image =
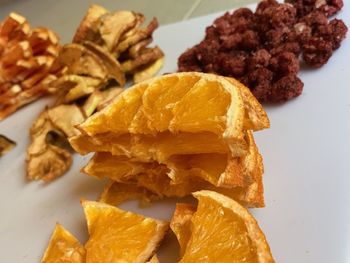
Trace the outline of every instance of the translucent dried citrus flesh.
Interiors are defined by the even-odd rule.
[[[172,111],[174,116],[169,127],[172,131],[179,132],[177,131],[194,132],[209,131],[218,134],[223,134],[226,129],[227,122],[242,118],[244,117],[238,115],[231,119],[228,118],[228,111],[231,104],[231,99],[233,100],[232,103],[236,103],[234,111],[243,106],[243,102],[241,101],[237,91],[235,92],[227,92],[224,87],[224,84],[219,82],[217,79],[206,79],[202,78],[180,99]],[[235,129],[241,124],[237,122]],[[242,129],[244,127],[238,127]]]
[[[248,88],[234,78],[230,78],[226,77],[226,79],[230,81],[235,86],[239,87],[240,91],[243,101],[245,110],[245,114],[243,124],[244,130],[251,130],[255,131],[263,129],[269,127],[269,121],[266,113],[262,107],[257,99],[252,94],[249,88]]]
[[[155,250],[164,236],[168,228],[168,222],[157,220],[122,210],[116,207],[101,202],[85,201],[81,201],[87,221],[88,229],[90,237],[85,245],[86,251],[86,263],[133,262],[138,263],[145,262],[153,255]]]
[[[256,166],[262,166],[262,163],[257,161],[260,156],[251,132],[246,132],[246,141],[249,146],[248,154],[242,157],[231,158],[226,154],[219,154],[215,153],[201,154],[174,155],[169,159],[165,159],[162,165],[154,161],[146,162],[138,162],[135,157],[131,159],[125,156],[113,155],[107,152],[97,152],[84,169],[87,174],[99,177],[106,177],[119,182],[124,182],[134,177],[140,173],[151,173],[159,169],[164,169],[174,184],[176,184],[191,177],[199,177],[208,182],[216,186],[223,186],[228,188],[237,186],[244,187],[248,186],[253,181],[252,177],[255,170]],[[263,168],[256,170],[262,174]]]
[[[191,220],[193,216],[193,215],[196,211],[196,207],[192,205],[183,203],[177,203],[176,208],[173,215],[170,223],[170,227],[176,236],[177,239],[180,246],[180,259],[183,256],[186,249],[188,243],[191,237],[191,227],[192,229]]]
[[[246,188],[240,187],[229,188],[221,187],[217,187],[199,178],[191,178],[178,184],[172,184],[170,179],[165,177],[164,174],[147,174],[143,173],[138,175],[135,181],[128,183],[135,183],[139,186],[143,187],[152,192],[155,193],[161,197],[184,197],[190,195],[192,192],[202,190],[210,190],[218,192],[230,197],[235,200],[248,207],[264,207],[264,200],[262,188],[262,178],[254,178],[254,182]]]
[[[243,138],[244,123],[250,123],[251,129],[260,128],[267,128],[269,124],[266,114],[254,114],[254,112],[264,112],[260,104],[248,103],[253,96],[245,96],[245,102],[241,93],[241,88],[225,78],[211,74],[188,72],[186,73],[176,73],[154,78],[136,85],[126,90],[107,107],[92,116],[79,126],[83,134],[84,140],[88,137],[93,137],[98,141],[103,142],[102,138],[95,138],[100,134],[104,136],[109,133],[116,137],[126,133],[142,135],[149,134],[158,137],[165,136],[165,141],[168,146],[164,151],[174,148],[173,137],[177,138],[182,133],[186,134],[187,149],[197,149],[191,142],[196,139],[198,134],[203,134],[202,138],[208,136],[215,137],[217,141],[221,140],[234,156],[240,156],[244,154],[245,145]],[[80,143],[72,144],[79,153],[83,151],[79,148],[84,148]],[[257,121],[243,119],[257,116],[261,119]],[[144,137],[137,137],[142,141]],[[199,140],[203,144],[206,140]],[[114,141],[109,144],[119,143]],[[253,125],[259,123],[257,127]],[[91,143],[96,143],[95,139]],[[253,112],[248,114],[246,111]]]
[[[144,111],[151,114],[149,124],[152,128],[154,110],[160,110],[159,114],[165,112],[166,117],[164,129],[168,129],[167,125],[174,120],[175,122],[171,127],[181,132],[181,127],[177,127],[176,123],[180,120],[178,117],[187,117],[185,106],[186,108],[189,102],[194,100],[199,92],[203,99],[206,94],[209,98],[211,90],[217,92],[212,99],[216,102],[216,107],[219,105],[226,109],[217,116],[218,111],[206,110],[202,103],[200,114],[196,119],[198,124],[197,131],[211,131],[211,126],[204,126],[200,128],[202,123],[220,116],[225,117],[216,119],[215,127],[219,123],[225,126],[226,118],[226,114],[231,104],[237,109],[230,119],[241,123],[244,109],[236,107],[243,107],[242,99],[238,90],[225,79],[215,75],[199,73],[176,73],[158,77],[136,85],[122,93],[113,103],[81,125],[81,129],[91,135],[102,133],[109,131],[116,133],[125,132],[125,129],[130,125],[140,106],[144,106]],[[121,120],[122,124],[114,122],[105,122],[102,120]],[[164,90],[174,89],[174,92],[164,93]],[[220,94],[224,97],[228,97],[229,101],[225,99],[221,101]],[[197,103],[193,101],[194,107]],[[156,109],[152,107],[155,103]],[[195,84],[200,83],[199,87]],[[163,96],[159,96],[161,92]],[[123,110],[127,107],[127,111]]]
[[[126,184],[110,181],[105,187],[98,201],[106,203],[111,205],[116,206],[128,200],[135,199],[141,199],[141,205],[145,205],[151,201],[159,199],[156,195],[144,188],[133,184]]]
[[[71,234],[59,224],[56,224],[55,229],[50,239],[49,244],[47,248],[41,261],[41,263],[85,263],[85,250],[84,248],[75,237]]]
[[[190,75],[180,78],[174,75],[174,76],[158,81],[160,82],[151,83],[145,92],[143,99],[144,113],[149,121],[151,127],[156,131],[160,132],[168,130],[170,123],[174,116],[173,111],[174,107],[179,100],[197,83],[201,76],[195,75]]]
[[[270,263],[274,262],[270,250],[269,246],[263,233],[255,220],[248,210],[233,200],[225,196],[215,192],[209,191],[201,191],[193,194],[198,200],[198,205],[197,210],[193,215],[191,219],[191,228],[187,227],[183,230],[187,232],[190,228],[191,233],[184,254],[180,261],[181,263],[194,262],[233,262]]]
[[[161,162],[173,155],[180,154],[216,153],[228,153],[230,150],[226,143],[222,138],[218,138],[215,134],[205,132],[193,134],[187,133],[180,133],[175,135],[168,132],[163,132],[156,135],[158,136],[146,135],[135,135],[131,134],[117,135],[110,133],[101,134],[91,137],[83,134],[75,137],[70,138],[70,142],[73,148],[79,153],[84,155],[90,152],[109,152],[115,155],[120,155],[133,156],[134,159],[141,161],[145,161],[150,159]],[[246,153],[247,144],[242,139],[242,149],[245,148],[244,153]],[[240,155],[242,155],[242,151],[240,151]]]

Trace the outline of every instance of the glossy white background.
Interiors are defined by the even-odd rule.
[[[271,122],[271,129],[255,133],[257,143],[264,158],[265,170],[265,190],[266,208],[251,210],[256,217],[270,244],[276,262],[287,263],[327,263],[331,262],[342,263],[350,262],[350,120],[350,40],[346,39],[327,65],[317,70],[302,70],[300,76],[305,84],[303,93],[300,97],[282,105],[266,106]],[[0,242],[1,262],[21,262],[26,263],[39,262],[56,222],[60,222],[83,242],[87,241],[87,232],[82,210],[79,203],[79,198],[95,199],[101,191],[103,182],[80,174],[79,169],[87,162],[88,157],[75,156],[73,166],[68,174],[49,184],[38,182],[28,182],[25,178],[25,151],[29,141],[28,130],[33,121],[50,99],[43,99],[22,109],[12,116],[0,123],[0,134],[4,134],[19,143],[16,148],[0,160]],[[155,33],[154,40],[166,53],[166,61],[162,72],[175,72],[177,58],[185,49],[202,40],[205,28],[220,14],[216,14],[161,27]],[[174,208],[174,200],[166,200],[146,209],[139,209],[135,202],[128,202],[121,207],[147,215],[163,219],[169,219]],[[177,243],[170,234],[165,243],[161,246],[160,255],[161,262],[176,262]],[[339,16],[350,26],[350,3],[346,1],[346,5]],[[69,35],[62,38],[69,39]]]

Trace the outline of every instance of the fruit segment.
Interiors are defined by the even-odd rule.
[[[255,220],[248,210],[233,200],[225,196],[215,192],[209,191],[200,191],[193,194],[198,200],[198,205],[197,209],[187,204],[178,204],[171,222],[171,227],[179,242],[181,249],[180,254],[181,258],[180,263],[195,262],[229,262],[274,263],[269,246],[263,233]]]
[[[89,235],[89,239],[85,245],[86,251],[86,263],[106,263],[119,261],[120,262],[127,262],[142,263],[147,261],[154,253],[160,242],[163,238],[168,228],[167,222],[145,217],[131,212],[125,211],[113,206],[101,202],[85,201],[81,201],[86,217]]]
[[[75,237],[71,234],[59,224],[57,224],[49,242],[49,244],[41,261],[41,263],[85,263],[85,250],[84,248]]]

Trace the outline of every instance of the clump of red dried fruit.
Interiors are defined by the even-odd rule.
[[[265,0],[260,2],[254,12],[247,8],[241,8],[231,13],[226,13],[214,21],[213,25],[206,28],[206,34],[204,40],[181,55],[178,61],[179,71],[198,71],[209,72],[236,78],[249,87],[255,96],[262,102],[279,102],[288,100],[302,94],[303,83],[297,75],[300,68],[300,56],[307,65],[314,67],[320,67],[328,61],[334,51],[339,47],[347,32],[347,28],[342,20],[334,19],[329,21],[328,17],[339,11],[343,5],[342,0],[288,0],[283,5],[274,0]]]

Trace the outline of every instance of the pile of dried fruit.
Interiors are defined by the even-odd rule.
[[[63,262],[72,262],[76,263],[91,262],[115,262],[115,260],[122,262],[158,262],[155,251],[164,237],[169,227],[169,223],[167,222],[146,217],[128,212],[101,202],[85,201],[81,201],[85,214],[90,238],[83,247],[78,240],[67,231],[61,225],[57,224],[48,246],[45,252],[41,263],[61,262],[60,260],[66,260]]]
[[[25,18],[15,13],[11,13],[0,25],[0,120],[4,119],[19,108],[49,93],[49,84],[64,73],[64,68],[58,63],[57,58],[60,49],[57,36],[49,29],[40,27],[32,29]]]
[[[224,193],[248,206],[259,207],[264,206],[262,179],[263,168],[262,161],[251,132],[269,127],[269,122],[264,110],[247,88],[235,80],[209,74],[191,72],[170,74],[155,78],[133,86],[125,91],[109,105],[89,118],[77,128],[83,133],[69,139],[74,149],[81,154],[97,152],[83,171],[91,176],[107,177],[120,184],[119,188],[123,191],[125,184],[141,187],[158,196],[174,196],[181,197],[202,189],[211,189]]]
[[[140,27],[145,18],[142,14],[126,11],[110,12],[100,6],[92,5],[79,26],[73,39],[74,43],[64,45],[59,52],[58,60],[65,70],[65,74],[50,84],[50,91],[57,93],[57,99],[54,106],[44,110],[35,122],[30,132],[32,142],[27,152],[27,178],[33,180],[41,179],[48,181],[62,175],[70,168],[72,161],[71,150],[67,138],[80,133],[73,127],[82,122],[96,111],[100,110],[122,91],[126,80],[126,75],[133,75],[134,82],[141,81],[156,74],[163,64],[163,54],[159,47],[147,47],[152,41],[152,33],[158,27],[157,19],[153,19],[145,29]]]
[[[258,100],[262,102],[276,102],[285,101],[301,94],[304,85],[297,75],[300,68],[300,54],[304,62],[312,67],[320,67],[328,61],[334,50],[338,49],[347,32],[347,28],[342,20],[334,19],[329,21],[328,17],[337,13],[343,6],[342,0],[331,1],[301,0],[289,0],[282,4],[274,0],[263,0],[258,5],[254,13],[249,8],[240,8],[231,14],[227,13],[216,19],[212,25],[206,28],[206,35],[204,40],[181,55],[178,61],[179,71],[195,71],[215,73],[236,78],[249,87]]]
[[[177,204],[170,226],[177,238],[181,248],[180,257],[182,263],[203,262],[243,262],[274,263],[266,238],[253,217],[246,209],[233,200],[223,195],[209,191],[200,191],[192,194],[198,199],[198,208],[188,204]],[[66,230],[61,225],[57,224],[43,257],[41,263],[61,262],[88,263],[132,262],[145,263],[157,263],[156,250],[169,227],[169,223],[135,214],[101,202],[82,201],[88,228],[89,238],[84,247]]]

